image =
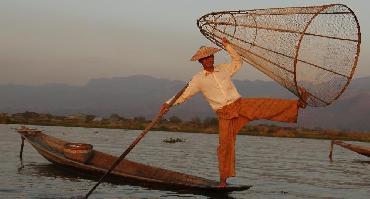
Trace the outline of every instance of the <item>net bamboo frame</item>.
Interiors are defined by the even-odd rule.
[[[309,106],[327,106],[337,99],[347,88],[353,76],[359,58],[361,39],[360,25],[356,16],[350,8],[342,4],[332,4],[319,6],[259,9],[232,11],[213,12],[200,17],[197,21],[197,25],[204,36],[219,47],[224,48],[221,41],[222,37],[228,38],[235,49],[242,57],[244,61],[249,63],[300,98],[301,98],[300,88],[304,88],[309,94],[307,102]]]

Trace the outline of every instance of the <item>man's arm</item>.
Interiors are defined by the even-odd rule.
[[[227,51],[229,55],[231,58],[231,63],[227,64],[224,66],[228,72],[229,72],[231,76],[235,74],[240,68],[242,64],[242,60],[240,56],[234,49],[230,43],[229,40],[224,37],[223,39],[222,37],[222,43]]]
[[[175,102],[173,105],[174,106],[180,104],[184,102],[193,96],[198,92],[200,91],[200,89],[198,83],[194,77],[188,84],[188,86],[183,93]],[[175,97],[172,97],[162,105],[160,111],[162,113],[167,113],[170,107],[169,106],[170,101]]]

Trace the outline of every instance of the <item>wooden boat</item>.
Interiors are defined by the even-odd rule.
[[[236,191],[248,190],[252,186],[246,185],[230,185],[222,188],[218,187],[218,182],[195,176],[181,173],[169,170],[151,166],[124,159],[113,171],[110,175],[107,181],[120,181],[126,184],[133,184],[152,188],[168,190],[175,190],[188,192],[225,193]],[[45,158],[51,162],[63,168],[71,169],[74,171],[78,171],[96,178],[101,177],[109,168],[117,158],[117,157],[101,152],[92,149],[91,155],[87,160],[83,162],[64,157],[64,146],[69,143],[65,141],[46,134],[38,130],[23,127],[16,130],[25,139]]]
[[[331,161],[332,159],[333,153],[333,149],[334,145],[337,145],[350,150],[365,156],[370,157],[370,147],[365,147],[357,145],[351,144],[346,143],[341,141],[336,140],[332,140],[331,143],[330,152],[329,157]]]

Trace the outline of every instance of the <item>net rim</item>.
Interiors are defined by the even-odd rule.
[[[346,82],[342,88],[339,88],[337,94],[332,98],[328,100],[323,100],[311,94],[313,100],[318,100],[325,104],[307,104],[313,106],[326,106],[330,104],[336,100],[341,96],[348,86],[352,79],[359,60],[360,49],[361,41],[361,34],[360,25],[357,17],[352,9],[347,6],[343,4],[325,4],[327,5],[313,6],[306,6],[278,8],[271,8],[259,9],[226,11],[212,12],[204,15],[200,17],[197,21],[197,25],[201,33],[209,40],[218,46],[225,49],[219,40],[220,38],[216,36],[209,33],[209,29],[204,29],[201,27],[207,24],[206,18],[212,16],[216,16],[218,19],[221,15],[226,14],[231,15],[235,23],[235,14],[250,14],[251,16],[259,14],[253,13],[251,12],[255,11],[263,11],[271,9],[283,10],[292,9],[297,9],[314,8],[319,10],[315,10],[311,12],[303,13],[313,15],[304,27],[304,31],[300,34],[299,39],[297,43],[295,52],[294,61],[293,68],[294,66],[294,83],[292,82],[294,86],[293,90],[287,89],[297,95],[298,98],[301,98],[301,94],[298,92],[297,73],[297,66],[300,47],[303,39],[308,28],[317,16],[321,14],[350,14],[354,20],[356,24],[357,32],[357,40],[353,42],[357,42],[356,49],[353,59],[353,64],[351,65],[350,74],[347,78]],[[335,6],[339,7],[343,7],[347,10],[339,12],[330,12],[326,13],[325,11]],[[285,13],[287,15],[300,14],[297,12]],[[234,27],[233,35],[235,35],[236,28]],[[213,27],[214,31],[217,25]],[[279,82],[278,83],[285,87],[284,85]],[[264,13],[265,16],[269,13]],[[284,12],[279,14],[284,15]]]

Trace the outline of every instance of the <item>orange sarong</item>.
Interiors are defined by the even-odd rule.
[[[219,145],[217,150],[219,166],[219,170],[221,179],[225,179],[229,177],[235,176],[235,147],[236,135],[243,126],[249,122],[255,120],[264,119],[274,121],[295,123],[297,121],[298,111],[298,101],[296,100],[277,99],[261,98],[241,98],[231,104],[225,106],[216,112],[219,119]]]

